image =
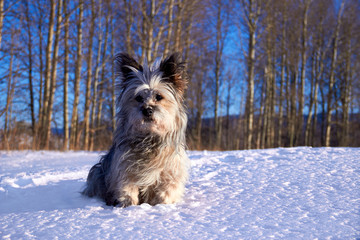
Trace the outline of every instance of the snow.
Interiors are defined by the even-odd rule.
[[[225,152],[189,151],[192,166],[191,175],[183,201],[177,204],[152,206],[144,204],[123,209],[106,206],[101,200],[84,197],[79,193],[83,187],[89,168],[99,160],[100,152],[61,152],[39,151],[0,152],[0,236],[4,239],[360,239],[360,148],[303,148],[287,148]]]

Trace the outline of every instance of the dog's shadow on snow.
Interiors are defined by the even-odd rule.
[[[80,193],[85,183],[84,181],[76,180],[66,180],[46,185],[21,187],[17,187],[7,186],[5,191],[0,191],[0,214],[5,213],[33,212],[44,211],[53,211],[61,209],[71,209],[80,208],[88,205],[88,199],[86,198]]]

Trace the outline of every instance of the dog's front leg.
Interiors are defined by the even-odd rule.
[[[126,207],[133,205],[137,205],[139,202],[139,189],[134,183],[128,182],[124,182],[122,183],[114,186],[114,185],[109,189],[105,197],[105,201],[107,205],[111,206],[115,206]]]
[[[119,202],[120,206],[123,207],[127,207],[133,205],[138,205],[139,203],[139,188],[133,183],[126,183],[122,188],[120,193]]]
[[[156,196],[150,203],[151,205],[162,204],[172,204],[180,201],[182,196],[184,192],[184,187],[183,183],[179,182],[173,182],[171,183],[162,185],[156,189]]]

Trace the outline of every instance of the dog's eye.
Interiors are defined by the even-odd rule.
[[[157,94],[155,97],[156,101],[160,101],[164,98],[159,94]]]
[[[143,97],[139,95],[135,98],[136,101],[140,103],[143,102]]]

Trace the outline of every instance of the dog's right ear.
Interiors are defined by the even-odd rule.
[[[177,91],[182,95],[187,87],[187,83],[188,83],[187,77],[185,69],[185,63],[180,60],[181,56],[180,53],[173,53],[173,54],[161,61],[159,69],[163,72],[163,80],[167,82],[172,83]]]
[[[116,54],[114,59],[115,71],[117,77],[119,77],[124,81],[130,77],[131,77],[133,71],[132,67],[133,68],[139,71],[143,71],[143,69],[141,65],[133,58],[128,54],[126,53],[119,53],[117,54]]]

